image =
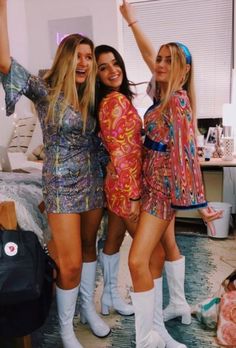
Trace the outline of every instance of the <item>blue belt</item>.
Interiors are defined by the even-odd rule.
[[[146,135],[144,143],[144,146],[147,148],[155,151],[166,152],[167,146],[167,145],[161,142],[157,142],[152,140]]]

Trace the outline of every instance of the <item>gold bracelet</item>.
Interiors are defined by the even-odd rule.
[[[139,21],[137,20],[134,21],[128,24],[129,28],[130,27],[137,23]]]

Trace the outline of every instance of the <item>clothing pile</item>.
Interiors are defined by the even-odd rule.
[[[217,343],[224,346],[232,347],[236,347],[236,269],[230,275],[225,278],[221,284],[220,289],[217,295],[207,299],[202,302],[197,304],[192,310],[192,314],[196,315],[196,318],[208,329],[216,331],[217,339]]]

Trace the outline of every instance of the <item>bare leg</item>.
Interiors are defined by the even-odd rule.
[[[162,245],[161,240],[156,246],[151,256],[149,266],[150,266],[150,270],[152,274],[153,280],[162,276],[162,271],[164,266],[165,256],[165,251]],[[131,222],[127,219],[124,219],[128,231],[132,238],[134,238],[135,232],[137,228],[137,224]]]
[[[73,327],[73,318],[78,294],[81,272],[82,256],[80,230],[80,214],[52,214],[53,213],[47,215],[52,234],[52,241],[49,245],[51,250],[56,257],[56,261],[59,268],[59,272],[56,289],[57,308],[60,327],[60,332],[64,347],[71,347],[78,348],[82,347],[76,337]]]
[[[81,213],[81,227],[82,249],[82,254],[83,262],[91,262],[96,261],[97,257],[96,252],[96,244],[97,232],[102,219],[103,209],[94,209],[87,212],[85,212]]]
[[[134,237],[137,224],[132,222],[128,219],[122,218],[109,211],[108,219],[109,223],[108,234],[104,249],[100,259],[103,268],[104,280],[104,288],[101,301],[102,307],[102,312],[104,315],[109,314],[109,308],[114,307],[121,315],[129,315],[133,314],[133,309],[131,305],[125,303],[120,296],[117,287],[117,280],[120,256],[119,252],[124,236],[126,228],[132,237]],[[150,268],[153,279],[159,277],[162,273],[165,255],[161,243],[158,243],[152,255],[150,263]]]
[[[156,246],[151,256],[150,262],[149,265],[153,280],[154,279],[156,279],[162,276],[165,259],[165,251],[163,247],[161,242],[159,242]]]
[[[159,219],[145,212],[141,212],[140,218],[138,226],[135,233],[129,256],[129,266],[133,283],[134,291],[131,295],[135,313],[136,345],[138,347],[157,347],[164,348],[166,345],[164,341],[157,331],[153,329],[153,323],[155,303],[155,293],[153,277],[153,273],[151,270],[151,265],[155,267],[155,259],[151,264],[151,259],[155,249],[159,246],[161,246],[160,239],[168,224],[168,222]]]
[[[168,261],[175,261],[181,258],[181,255],[178,246],[176,242],[175,233],[175,215],[169,224],[161,239],[161,241],[165,251],[166,259]]]
[[[126,230],[126,227],[121,217],[118,216],[114,213],[108,210],[108,231],[104,246],[103,251],[106,255],[112,255],[118,252],[119,252],[121,244],[122,244],[125,234]]]
[[[75,287],[79,284],[80,280],[82,260],[81,244],[80,229],[80,214],[55,214],[51,213],[47,215],[52,234],[53,244],[53,251],[56,256],[56,261],[59,268],[59,273],[57,281],[58,286],[63,289],[71,289]]]
[[[162,220],[149,214],[143,211],[140,216],[139,224],[135,234],[133,242],[130,250],[129,259],[129,266],[134,287],[134,291],[137,292],[147,291],[153,288],[153,276],[150,267],[151,256],[158,244],[169,223],[169,221]]]

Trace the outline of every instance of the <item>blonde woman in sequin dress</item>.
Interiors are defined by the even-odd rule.
[[[95,132],[96,121],[92,114],[94,103],[94,94],[96,71],[92,40],[78,34],[72,34],[63,39],[58,48],[52,66],[43,78],[32,75],[14,59],[10,57],[7,27],[7,0],[0,0],[0,79],[6,92],[6,111],[8,116],[14,112],[15,105],[23,94],[34,103],[42,129],[45,153],[42,182],[43,193],[48,219],[52,234],[52,241],[50,250],[55,258],[59,268],[56,290],[57,304],[61,336],[64,348],[78,348],[82,346],[75,335],[73,327],[73,318],[80,284],[82,263],[81,234],[95,234],[99,226],[103,212],[104,201],[102,169],[99,162],[101,143]],[[111,332],[109,328],[96,313],[92,302],[89,308],[89,317],[96,318],[94,330],[96,335],[105,336]],[[83,302],[87,304],[88,294],[84,293]]]

